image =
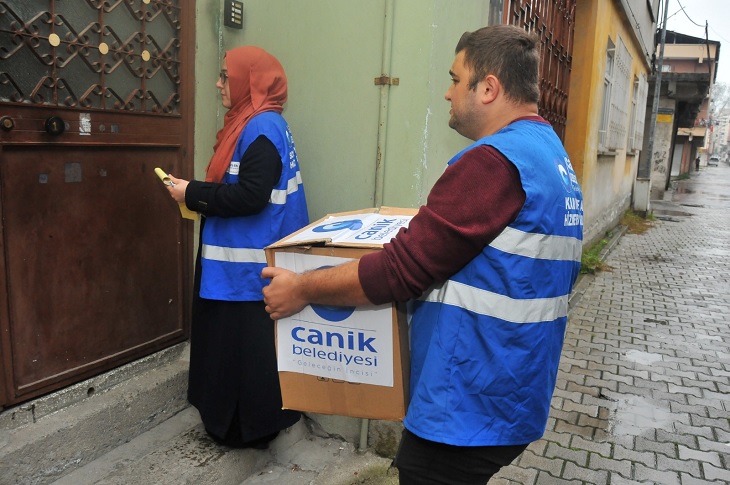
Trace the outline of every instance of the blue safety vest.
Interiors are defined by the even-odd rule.
[[[479,145],[492,145],[517,167],[527,199],[516,219],[477,256],[446,282],[429,289],[413,306],[411,326],[411,399],[404,425],[415,434],[429,440],[460,446],[509,445],[525,444],[540,438],[544,432],[556,379],[567,320],[569,294],[579,272],[582,247],[583,213],[582,194],[569,159],[560,141],[549,124],[523,119],[511,124],[495,134],[479,140],[455,156],[448,164],[457,163],[465,151]]]
[[[238,172],[240,160],[248,147],[258,136],[264,135],[276,146],[282,161],[282,175],[272,191],[268,204],[260,213],[241,217],[207,217],[202,234],[202,264],[200,296],[208,299],[232,301],[258,301],[263,299],[262,288],[269,282],[261,278],[260,274],[266,263],[264,247],[298,230],[308,224],[307,206],[296,151],[290,130],[284,118],[276,112],[264,112],[251,119],[239,137],[230,165],[223,179],[223,183],[238,184]]]

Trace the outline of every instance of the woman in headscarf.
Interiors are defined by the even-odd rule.
[[[188,399],[199,411],[207,432],[218,442],[233,447],[265,447],[280,431],[296,423],[301,415],[297,412],[282,409],[275,349],[274,328],[263,303],[262,288],[268,281],[259,277],[266,264],[263,248],[308,224],[307,208],[296,152],[288,125],[281,113],[287,98],[287,78],[279,61],[261,48],[245,46],[227,51],[216,87],[220,90],[223,106],[228,109],[214,147],[214,153],[208,165],[205,181],[188,181],[171,176],[174,185],[169,187],[172,197],[202,215],[199,251],[197,256],[192,313],[191,348]]]

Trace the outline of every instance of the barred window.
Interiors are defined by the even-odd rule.
[[[631,74],[632,58],[621,38],[618,36],[616,46],[609,37],[607,48],[606,65],[604,76],[604,86],[603,107],[599,132],[599,150],[616,150],[624,147],[627,139],[627,130],[629,122],[629,109],[631,82]]]
[[[614,64],[615,48],[613,43],[609,37],[606,55],[606,63],[604,73],[604,82],[603,105],[601,115],[601,120],[599,130],[599,150],[607,150],[608,129],[610,116],[610,105],[612,86],[612,79],[614,68]]]
[[[631,120],[629,126],[630,134],[627,149],[630,151],[637,151],[641,150],[643,145],[644,123],[648,90],[648,82],[645,74],[642,73],[640,76],[634,78],[634,85],[631,110]]]

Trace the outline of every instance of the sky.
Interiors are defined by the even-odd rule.
[[[705,26],[707,22],[709,40],[721,42],[720,53],[716,82],[730,84],[730,1],[726,0],[668,0],[668,10],[667,29],[676,32],[696,37],[705,38]],[[659,21],[663,22],[663,10],[659,17]]]

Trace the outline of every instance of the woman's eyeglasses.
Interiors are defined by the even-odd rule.
[[[219,78],[224,85],[226,83],[228,79],[228,75],[227,71],[220,71],[219,76]]]

